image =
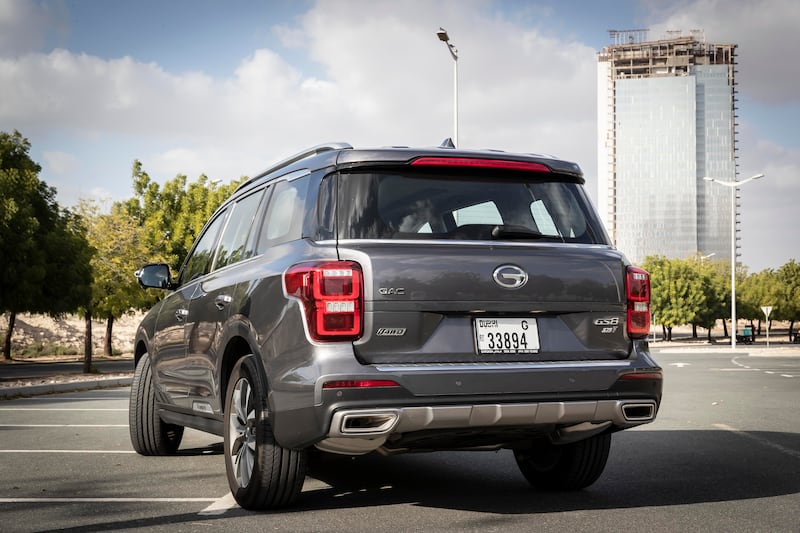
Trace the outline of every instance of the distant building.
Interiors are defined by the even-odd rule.
[[[705,175],[731,182],[736,179],[736,44],[707,44],[700,31],[691,31],[688,36],[676,32],[665,40],[647,41],[647,30],[610,31],[614,45],[604,47],[598,54],[598,209],[613,241],[633,262],[640,263],[646,256],[655,254],[677,258],[713,254],[718,258],[730,257],[731,235],[731,189],[703,180]]]

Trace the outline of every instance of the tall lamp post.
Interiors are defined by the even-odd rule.
[[[735,351],[736,345],[736,294],[735,290],[736,280],[735,274],[736,258],[736,208],[737,192],[739,187],[753,180],[763,178],[765,174],[756,174],[744,180],[738,181],[725,181],[710,177],[703,177],[704,180],[709,181],[731,188],[732,193],[731,208],[731,329],[731,349]]]
[[[453,141],[455,146],[459,146],[458,135],[458,51],[450,41],[446,30],[440,27],[440,28],[436,33],[439,39],[447,45],[450,54],[454,61],[454,132]]]

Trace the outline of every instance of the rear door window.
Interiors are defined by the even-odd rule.
[[[215,269],[223,267],[251,257],[254,251],[252,244],[247,244],[253,240],[248,238],[253,231],[253,222],[264,192],[262,188],[262,190],[237,201],[232,207],[232,211],[220,241],[217,251]]]
[[[229,210],[226,209],[218,214],[207,226],[195,244],[192,250],[186,260],[180,278],[182,285],[210,272],[216,243],[221,229],[226,221]]]

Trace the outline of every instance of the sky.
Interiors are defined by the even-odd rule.
[[[597,116],[596,101],[597,53],[612,41],[607,30],[649,29],[649,39],[665,38],[668,31],[701,29],[708,42],[738,44],[738,135],[740,179],[762,172],[766,177],[741,187],[741,260],[752,273],[800,259],[800,115],[800,3],[795,0],[610,0],[599,2],[572,0],[454,0],[450,1],[394,0],[141,0],[134,2],[99,0],[0,0],[0,131],[18,131],[31,142],[30,156],[43,167],[40,178],[58,190],[58,203],[69,208],[85,197],[114,202],[132,197],[131,168],[136,159],[154,180],[164,182],[184,173],[192,182],[201,175],[224,182],[258,173],[275,162],[311,146],[332,141],[367,147],[393,145],[434,146],[453,135],[453,59],[435,32],[443,26],[458,52],[459,147],[543,153],[578,162],[585,172],[590,197],[597,199]]]

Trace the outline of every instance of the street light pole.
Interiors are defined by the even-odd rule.
[[[737,320],[736,313],[736,294],[735,290],[736,280],[735,274],[736,258],[736,206],[737,192],[739,187],[753,180],[763,178],[765,174],[757,174],[741,181],[725,181],[710,177],[703,177],[704,180],[709,181],[731,188],[732,192],[731,207],[731,330],[731,349],[736,350],[736,324]]]
[[[454,128],[453,141],[456,147],[459,146],[458,135],[458,51],[452,43],[450,43],[447,31],[440,27],[440,29],[436,32],[439,39],[447,45],[450,54],[454,61]]]

